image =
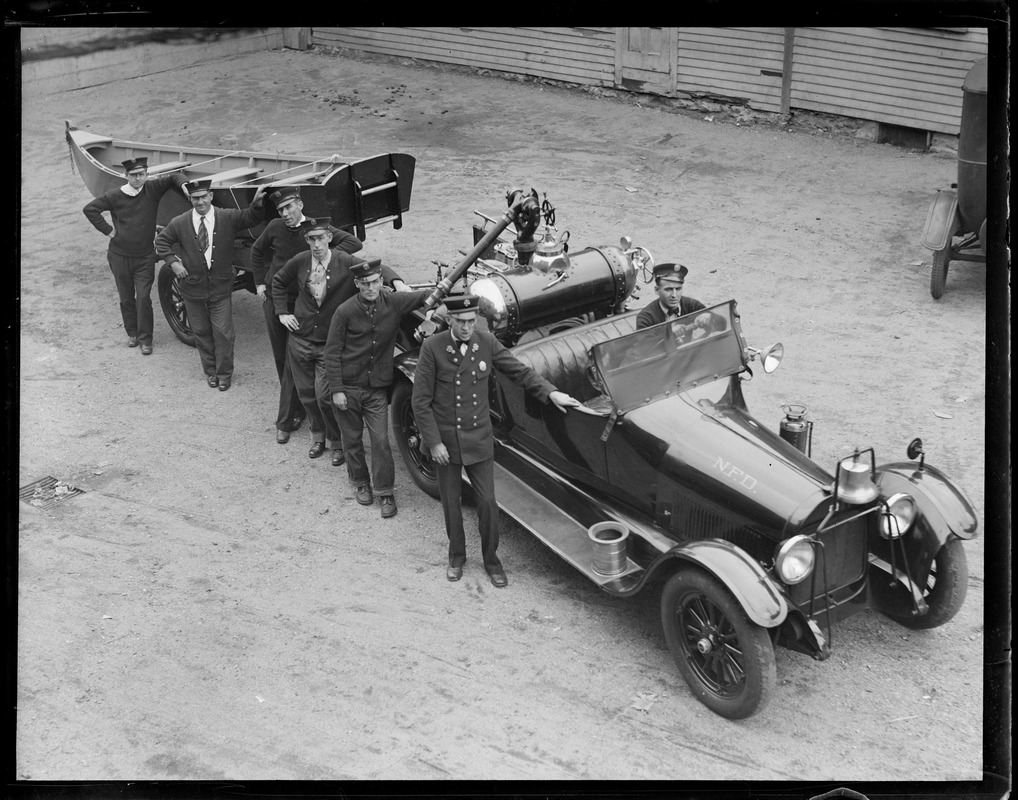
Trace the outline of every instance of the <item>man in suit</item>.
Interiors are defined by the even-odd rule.
[[[153,350],[153,312],[150,294],[154,280],[156,256],[154,245],[158,209],[161,199],[166,192],[183,186],[187,179],[179,173],[149,179],[146,156],[122,161],[128,183],[96,198],[84,206],[83,213],[95,228],[110,239],[107,256],[118,292],[123,325],[128,337],[128,347],[141,346],[142,355],[150,355]],[[110,214],[112,225],[103,217],[104,211]]]
[[[341,435],[334,411],[325,363],[324,351],[332,318],[338,306],[358,293],[349,267],[363,261],[341,250],[330,249],[332,237],[329,219],[307,219],[303,224],[303,232],[310,249],[294,256],[277,271],[272,280],[272,299],[279,321],[288,331],[288,358],[297,391],[310,423],[312,445],[308,454],[310,458],[320,458],[328,448],[332,450],[332,464],[337,467],[344,463]],[[289,286],[296,284],[297,295],[292,314],[288,308]],[[383,279],[390,282],[402,279],[388,267],[382,267]]]
[[[661,323],[667,319],[685,315],[705,308],[704,304],[693,298],[684,296],[683,291],[685,278],[688,272],[687,267],[676,263],[664,263],[655,265],[653,273],[657,298],[638,313],[635,327],[638,329]],[[698,322],[705,316],[710,319],[709,315],[701,315],[696,318]]]
[[[332,319],[325,348],[325,360],[333,402],[342,438],[349,477],[355,488],[357,502],[369,506],[373,501],[372,483],[379,497],[381,517],[389,518],[398,513],[394,497],[395,466],[388,438],[388,401],[393,378],[393,353],[400,322],[405,314],[423,305],[431,290],[395,293],[386,291],[382,282],[382,268],[379,260],[350,266],[358,293],[338,307]],[[364,426],[368,429],[371,451],[371,469],[369,474],[363,443]]]
[[[273,276],[293,256],[309,248],[300,225],[306,218],[303,212],[304,205],[297,188],[292,186],[284,186],[267,190],[268,199],[274,204],[279,217],[269,221],[251,249],[251,266],[258,296],[262,298],[264,315],[280,387],[276,426],[276,441],[280,444],[288,443],[291,432],[299,428],[303,422],[305,414],[294,384],[292,372],[286,358],[288,331],[279,321],[269,290]],[[363,244],[356,236],[329,225],[332,236],[331,247],[352,254],[362,249]],[[288,313],[293,313],[297,295],[296,282],[289,286],[288,301]]]
[[[581,405],[576,399],[556,389],[533,370],[521,362],[489,332],[475,330],[479,298],[469,295],[449,296],[445,302],[450,320],[450,328],[427,338],[421,348],[414,380],[412,404],[417,425],[437,467],[439,489],[449,541],[447,580],[460,580],[466,556],[461,500],[462,469],[466,471],[477,498],[483,564],[493,585],[499,588],[507,586],[507,578],[496,552],[498,544],[498,510],[494,490],[494,446],[489,404],[489,378],[495,368],[544,402],[550,401],[561,411]]]
[[[263,197],[264,187],[259,186],[248,210],[221,209],[214,206],[210,179],[199,179],[185,184],[193,209],[176,217],[156,237],[156,253],[181,281],[181,294],[195,339],[208,386],[226,392],[232,384],[235,333],[232,320],[232,295],[234,278],[233,257],[234,241],[241,230],[255,226],[264,218]]]

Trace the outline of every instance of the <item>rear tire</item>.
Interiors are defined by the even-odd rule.
[[[942,249],[934,252],[932,268],[931,269],[931,281],[930,288],[931,296],[935,299],[940,299],[943,295],[945,290],[951,251],[951,241],[949,240],[946,246]]]
[[[437,469],[418,429],[412,406],[412,396],[413,384],[408,380],[399,378],[393,390],[390,409],[392,428],[400,454],[415,484],[423,491],[436,499],[440,498],[438,484]]]
[[[679,670],[695,696],[715,713],[730,719],[744,719],[762,709],[773,695],[776,683],[776,669],[773,645],[767,630],[751,621],[736,599],[717,579],[695,568],[684,568],[668,579],[661,594],[661,617],[666,641]]]
[[[173,272],[171,268],[164,263],[158,274],[157,282],[160,305],[169,326],[178,339],[185,344],[192,347],[196,346],[196,341],[189,325],[186,308],[180,290],[180,280]]]

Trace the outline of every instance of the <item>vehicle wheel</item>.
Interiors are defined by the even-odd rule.
[[[776,670],[773,646],[767,630],[751,621],[734,597],[716,579],[697,569],[685,569],[670,577],[662,590],[661,603],[662,623],[666,641],[681,674],[697,698],[717,714],[730,719],[743,719],[763,708],[773,693],[776,682]]]
[[[169,326],[178,339],[185,344],[194,347],[196,343],[195,338],[190,328],[185,307],[180,290],[180,281],[169,267],[164,264],[159,270],[157,282],[160,305]]]
[[[934,558],[923,592],[928,608],[927,614],[919,616],[912,615],[910,599],[905,597],[904,590],[900,594],[902,601],[883,613],[905,626],[914,629],[931,629],[944,624],[953,618],[964,602],[967,591],[967,560],[962,541],[958,539],[950,539],[940,549]]]
[[[425,447],[416,423],[412,406],[412,385],[410,381],[400,379],[394,388],[391,403],[392,427],[399,452],[416,485],[434,498],[439,498],[439,491],[436,467]]]
[[[943,249],[934,252],[931,276],[930,292],[934,299],[940,299],[945,291],[946,281],[951,252],[951,240],[947,244]]]

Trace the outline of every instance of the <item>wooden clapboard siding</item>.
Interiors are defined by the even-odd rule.
[[[970,29],[956,32],[940,29],[899,28],[796,28],[795,35],[791,103],[793,108],[837,114],[956,135],[960,126],[963,81],[970,67],[987,53],[986,29]]]
[[[615,34],[612,28],[370,28],[314,28],[312,34],[313,44],[353,49],[399,57],[405,57],[515,73],[586,85],[609,86],[613,84],[615,64]]]
[[[781,89],[785,34],[783,28],[679,28],[678,33],[677,90],[690,93],[707,93],[746,100],[755,109],[780,112]],[[762,69],[777,74],[764,76]]]
[[[973,63],[988,53],[986,28],[794,28],[790,76],[784,75],[786,28],[676,28],[677,67],[676,90],[694,95],[707,94],[742,101],[759,110],[781,112],[782,80],[786,79],[790,108],[822,112],[952,134],[959,133],[963,79]],[[369,28],[313,28],[312,43],[316,44],[533,76],[584,85],[615,86],[616,28],[579,28]]]

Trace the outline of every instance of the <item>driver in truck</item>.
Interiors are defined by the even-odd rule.
[[[636,329],[646,328],[672,318],[686,315],[705,308],[704,304],[697,299],[683,295],[684,283],[688,270],[686,266],[676,263],[668,262],[655,265],[653,270],[656,298],[637,315]],[[710,315],[705,314],[697,317],[694,324],[707,328],[711,325]]]

